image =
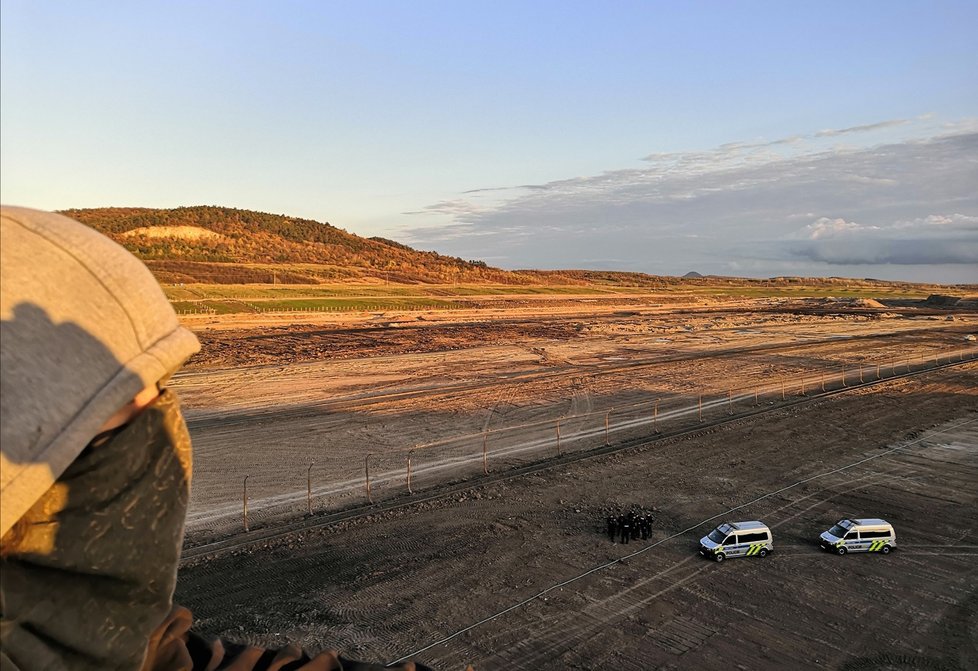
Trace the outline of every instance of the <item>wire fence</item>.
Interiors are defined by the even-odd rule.
[[[174,310],[177,315],[211,315],[226,314],[231,312],[242,313],[278,314],[356,312],[417,312],[437,310],[456,310],[466,307],[462,304],[445,302],[441,303],[371,303],[340,305],[323,305],[284,307],[280,306],[268,307],[257,304],[236,300],[234,307],[224,306],[220,309],[203,305],[197,307],[189,308],[174,306]]]
[[[879,361],[793,372],[730,386],[720,392],[662,394],[627,403],[574,414],[553,414],[541,419],[363,453],[359,459],[334,459],[290,464],[286,453],[244,476],[243,480],[223,483],[225,502],[189,512],[187,531],[226,535],[301,515],[313,515],[414,494],[428,488],[519,467],[546,459],[600,448],[664,432],[674,433],[767,406],[787,405],[801,397],[811,397],[944,365],[978,358],[978,348],[965,348],[908,355]],[[303,484],[278,494],[249,497],[248,482],[264,477],[280,477],[282,470],[296,471],[291,482]]]

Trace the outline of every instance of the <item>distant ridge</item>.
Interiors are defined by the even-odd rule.
[[[142,259],[161,282],[233,284],[249,283],[310,284],[345,282],[412,284],[470,284],[615,286],[628,285],[654,288],[677,284],[679,280],[640,273],[585,270],[501,270],[478,260],[467,260],[419,250],[383,237],[364,238],[325,223],[300,218],[218,206],[194,206],[168,209],[115,207],[65,210],[61,212],[108,235]]]
[[[121,207],[64,210],[63,213],[108,235],[142,259],[162,283],[267,284],[315,284],[332,283],[460,285],[464,284],[529,286],[642,287],[653,291],[688,286],[741,288],[801,286],[846,287],[852,285],[890,287],[897,286],[940,287],[933,285],[839,278],[781,277],[766,279],[708,276],[692,271],[681,278],[623,271],[574,269],[554,270],[502,270],[478,260],[467,260],[419,250],[383,237],[364,238],[319,221],[219,206],[194,206],[168,209]]]
[[[236,283],[256,282],[304,284],[361,279],[399,283],[448,283],[457,282],[525,284],[533,282],[532,278],[491,267],[480,261],[471,261],[418,250],[385,238],[363,238],[328,224],[300,218],[216,206],[197,206],[170,209],[126,208],[70,209],[63,213],[104,233],[144,260],[160,281],[170,283],[189,282]]]

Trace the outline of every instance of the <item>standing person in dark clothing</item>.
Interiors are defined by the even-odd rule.
[[[631,522],[631,536],[632,540],[639,540],[639,520],[637,516],[633,511],[630,512]]]
[[[650,536],[651,528],[651,524],[648,516],[644,512],[640,518],[640,526],[641,536],[642,540],[648,540]]]
[[[620,542],[623,544],[628,544],[631,534],[631,519],[627,516],[619,518],[620,526],[619,524],[620,532]]]
[[[607,533],[610,541],[614,544],[617,528],[617,521],[615,515],[607,515]]]

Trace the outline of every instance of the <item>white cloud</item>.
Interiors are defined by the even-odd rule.
[[[978,216],[965,215],[959,213],[955,213],[950,215],[938,214],[933,214],[924,218],[920,218],[908,221],[897,221],[894,225],[895,228],[902,229],[908,229],[927,228],[935,226],[949,228],[960,228],[966,230],[978,231]]]
[[[978,264],[978,216],[955,214],[934,214],[909,220],[898,220],[880,225],[864,225],[838,218],[821,217],[803,229],[803,235],[812,243],[796,246],[797,255],[829,264],[883,264],[909,265],[932,264]]]
[[[471,259],[486,254],[508,259],[506,267],[582,267],[586,259],[615,259],[617,268],[679,275],[689,270],[722,273],[734,268],[768,268],[780,275],[788,264],[813,273],[834,274],[829,265],[845,264],[864,276],[882,276],[871,268],[878,264],[971,264],[978,241],[978,131],[944,134],[938,121],[926,122],[926,132],[909,132],[924,121],[892,120],[776,140],[731,142],[710,151],[655,153],[646,157],[644,166],[500,190],[491,196],[476,188],[467,199],[443,201],[418,212],[442,217],[442,225],[410,229],[412,242]],[[842,134],[856,143],[842,148],[828,142]],[[867,141],[882,132],[892,139],[884,145]],[[906,134],[893,141],[893,132]],[[978,282],[978,268],[970,272]]]
[[[959,237],[962,233],[967,237],[969,233],[978,232],[978,216],[955,214],[934,214],[909,220],[898,220],[882,225],[864,225],[838,218],[821,217],[805,227],[803,237],[813,240],[829,238],[845,238],[896,237],[907,239],[924,236],[946,236]]]
[[[822,217],[806,227],[808,233],[807,237],[813,240],[817,240],[821,238],[838,236],[841,233],[865,230],[865,228],[854,222],[849,222],[841,218],[831,219],[826,217]]]

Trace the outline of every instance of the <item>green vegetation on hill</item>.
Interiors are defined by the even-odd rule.
[[[305,219],[221,207],[199,206],[170,209],[124,208],[73,209],[63,213],[108,235],[144,260],[162,282],[265,283],[305,284],[370,278],[395,283],[449,283],[462,281],[510,284],[524,284],[534,281],[519,274],[488,267],[484,262],[471,262],[430,252],[419,251],[383,238],[364,238],[323,223]]]
[[[418,250],[383,237],[364,238],[327,224],[305,219],[223,207],[197,206],[171,209],[129,208],[70,209],[64,213],[110,236],[145,261],[162,284],[174,286],[168,292],[171,300],[192,306],[194,302],[212,299],[223,301],[208,308],[216,311],[239,310],[250,298],[317,299],[305,306],[318,309],[350,303],[374,305],[381,296],[392,306],[401,304],[394,297],[461,297],[473,295],[678,292],[699,295],[759,297],[766,296],[923,297],[930,293],[973,293],[973,288],[950,288],[866,279],[781,277],[765,279],[702,276],[693,272],[682,278],[628,272],[587,270],[532,270],[504,271],[483,263]],[[411,302],[419,306],[434,305],[423,299]],[[215,286],[214,292],[202,290],[207,285]]]

